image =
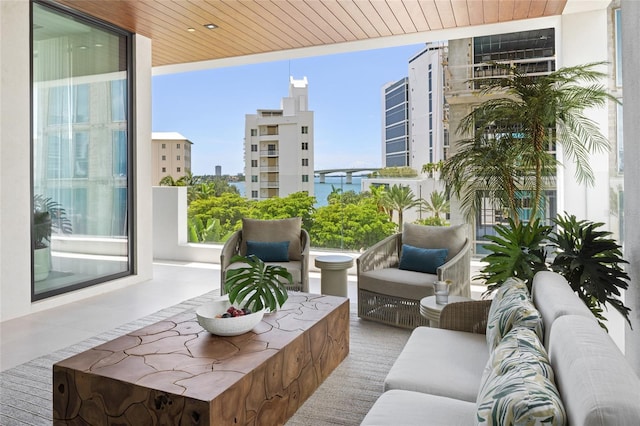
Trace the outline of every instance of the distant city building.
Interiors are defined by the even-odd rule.
[[[215,168],[215,176],[220,177],[222,176],[222,166],[220,165],[216,165]]]
[[[423,165],[447,159],[449,136],[447,122],[447,109],[443,93],[443,67],[447,52],[447,43],[429,43],[425,48],[410,59],[408,77],[385,85],[382,89],[383,104],[382,119],[382,163],[384,167],[395,167],[408,166],[420,173]]]
[[[283,197],[296,192],[306,191],[310,196],[314,196],[314,120],[313,111],[308,111],[308,84],[306,76],[301,80],[296,80],[290,77],[289,96],[281,99],[281,109],[258,109],[256,114],[247,114],[245,118],[245,196],[250,199],[265,199],[278,196]]]
[[[424,165],[430,163],[437,163],[446,159],[449,147],[448,110],[443,93],[444,81],[443,65],[446,61],[447,49],[447,43],[429,43],[424,49],[409,60],[409,152],[409,165],[419,173]]]
[[[383,167],[390,167],[409,166],[409,98],[408,94],[409,90],[409,81],[406,77],[395,82],[389,83],[383,87],[382,92],[383,99],[382,130],[383,139],[382,148],[382,161]]]
[[[152,185],[158,185],[161,179],[167,176],[171,176],[175,180],[185,176],[186,172],[191,169],[191,145],[194,144],[178,132],[152,132]]]

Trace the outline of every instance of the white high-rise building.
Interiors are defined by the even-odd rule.
[[[446,106],[443,92],[444,82],[443,64],[445,63],[447,52],[447,42],[441,43],[429,43],[424,49],[409,60],[408,79],[409,89],[408,93],[409,105],[409,165],[419,173],[424,165],[431,163],[435,164],[446,159],[449,145],[449,131],[447,123],[448,108]]]
[[[308,82],[305,76],[301,81],[290,77],[289,96],[281,99],[281,109],[258,109],[256,114],[247,114],[245,120],[245,197],[258,200],[274,197],[283,197],[296,192],[306,191],[310,196],[314,196],[314,120],[313,111],[308,111]]]
[[[448,147],[448,128],[446,124],[446,116],[448,111],[444,105],[443,84],[443,65],[447,52],[447,42],[429,43],[424,49],[409,59],[408,76],[382,86],[382,100],[383,104],[382,119],[382,163],[384,167],[395,167],[408,166],[420,173],[423,165],[445,160]]]

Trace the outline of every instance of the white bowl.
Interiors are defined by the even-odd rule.
[[[227,296],[222,296],[195,309],[199,324],[206,330],[216,335],[223,336],[235,336],[243,334],[249,331],[262,321],[265,309],[250,314],[236,317],[222,318],[216,318],[216,315],[224,314],[231,305]],[[234,305],[238,308],[241,306]]]

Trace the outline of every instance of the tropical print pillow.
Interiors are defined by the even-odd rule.
[[[496,290],[493,300],[499,300],[507,296],[514,294],[523,294],[530,298],[529,292],[525,282],[518,278],[510,277]]]
[[[486,335],[489,352],[493,350],[507,333],[513,328],[520,327],[531,328],[541,339],[544,334],[542,317],[531,301],[528,292],[517,289],[511,289],[508,294],[504,295],[498,300],[494,300],[491,305],[487,319],[487,328]]]
[[[545,351],[536,351],[536,347],[542,347],[534,332],[525,328],[518,328],[513,330],[505,337],[492,354],[484,372],[477,400],[477,424],[501,426],[506,425],[567,425],[566,413],[553,379],[553,373]]]
[[[555,381],[554,373],[550,364],[547,352],[539,337],[533,330],[523,327],[517,327],[508,332],[491,353],[484,372],[484,376],[488,376],[490,370],[494,370],[496,374],[503,374],[521,364],[526,363],[533,369],[537,369],[539,373],[548,379]]]

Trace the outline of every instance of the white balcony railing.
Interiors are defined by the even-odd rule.
[[[271,150],[261,150],[260,153],[261,156],[269,156],[273,157],[275,156],[279,156],[279,152],[276,148],[275,150],[269,149]]]
[[[494,63],[482,63],[456,66],[450,65],[445,65],[444,69],[445,75],[445,92],[448,96],[468,94],[480,89],[479,80],[484,80],[496,78],[501,78],[509,74],[509,69],[513,67],[528,76],[536,76],[547,75],[555,70],[556,61],[555,57],[549,57],[545,58],[536,58],[507,61],[497,61]],[[509,68],[504,68],[495,64],[505,65]]]
[[[279,172],[279,166],[260,166],[260,172]]]

